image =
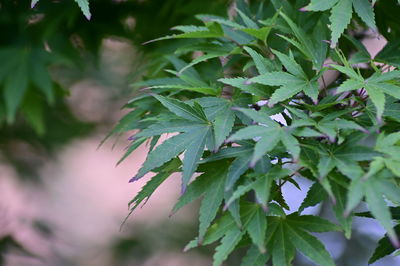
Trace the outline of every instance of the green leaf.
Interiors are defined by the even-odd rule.
[[[329,156],[326,156],[321,158],[318,164],[318,170],[321,178],[325,177],[336,165],[334,160],[333,158]]]
[[[380,118],[381,118],[384,111],[385,103],[385,96],[383,92],[379,90],[375,87],[368,85],[366,85],[365,88],[372,102],[375,106],[377,110],[377,117]]]
[[[400,246],[397,236],[393,228],[391,220],[392,219],[391,214],[387,205],[383,197],[382,198],[382,193],[376,183],[376,180],[370,178],[365,184],[365,193],[366,201],[371,212],[374,216],[381,224],[387,232],[392,242],[396,244],[396,246]]]
[[[250,84],[247,82],[248,80],[247,78],[239,77],[235,78],[224,78],[218,79],[218,81],[231,86],[234,87],[238,88],[244,92],[252,94],[261,97],[266,98],[270,96],[269,90],[268,90],[263,86],[259,84]]]
[[[269,259],[270,255],[269,253],[263,254],[259,251],[256,245],[252,245],[248,250],[246,254],[243,258],[241,264],[241,266],[265,266],[265,265]]]
[[[336,200],[335,204],[333,206],[333,210],[338,221],[343,229],[346,239],[350,239],[352,231],[352,215],[345,216],[344,214],[345,212],[347,192],[346,189],[337,183],[336,182],[332,182],[332,189],[334,196]]]
[[[31,3],[31,8],[34,8],[35,6],[39,1],[40,0],[32,0]]]
[[[254,186],[255,195],[258,203],[261,204],[261,205],[265,212],[267,210],[267,206],[270,196],[271,188],[273,179],[276,177],[272,175],[275,173],[271,171],[267,175],[263,175],[259,176]]]
[[[5,104],[7,116],[7,121],[10,123],[14,122],[15,117],[17,110],[21,103],[24,97],[28,84],[28,72],[26,64],[22,61],[19,66],[14,70],[12,74],[8,75],[5,81],[3,93],[4,94]]]
[[[118,165],[124,161],[127,157],[141,145],[146,141],[146,138],[138,138],[140,139],[136,139],[133,143],[132,142],[129,146],[127,150],[120,160],[118,161],[116,165]]]
[[[189,120],[197,122],[206,122],[207,118],[201,113],[200,112],[189,105],[180,101],[170,98],[169,98],[154,94],[153,96],[163,104],[167,109],[176,114],[176,115]]]
[[[146,42],[143,44],[147,44],[153,42],[162,40],[175,39],[199,38],[216,38],[223,37],[224,35],[224,31],[219,23],[215,22],[208,22],[210,23],[206,23],[206,27],[200,27],[196,28],[199,30],[185,32],[181,34],[175,34],[166,36],[152,40]]]
[[[128,205],[132,211],[137,208],[142,201],[149,198],[160,185],[180,166],[180,162],[179,159],[175,159],[173,160],[172,160],[166,165],[162,171],[150,179],[143,187],[140,192],[136,195],[134,199],[130,201]]]
[[[350,23],[352,16],[352,0],[339,0],[337,4],[332,8],[331,13],[330,19],[331,25],[331,29],[332,35],[331,39],[332,43],[330,46],[335,47],[341,35],[344,31],[349,23]]]
[[[251,161],[250,153],[247,154],[236,158],[232,163],[229,168],[228,175],[225,186],[226,191],[232,188],[233,186],[243,173],[247,172],[246,171],[249,167],[250,159]]]
[[[355,90],[363,88],[365,85],[364,83],[358,80],[350,79],[348,79],[341,84],[337,90],[337,93],[341,93],[347,91]]]
[[[52,80],[48,70],[44,64],[37,63],[31,69],[32,76],[31,77],[33,82],[42,92],[46,97],[48,102],[52,105],[55,101],[55,97],[54,93]]]
[[[87,0],[75,0],[75,1],[79,6],[82,12],[89,21],[91,18],[91,14],[89,8],[89,1]]]
[[[327,195],[323,187],[317,182],[315,182],[309,189],[305,198],[300,206],[298,210],[299,215],[305,208],[314,206],[327,199]]]
[[[284,101],[294,96],[303,90],[307,88],[306,87],[304,83],[293,83],[295,84],[291,84],[282,86],[273,93],[271,97],[269,102],[269,106],[272,106],[277,103],[280,102]]]
[[[375,18],[372,5],[369,0],[353,0],[353,6],[355,11],[360,17],[367,25],[369,27],[373,29],[376,29]]]
[[[248,192],[255,188],[255,185],[258,183],[255,181],[253,181],[243,185],[239,185],[232,194],[230,198],[226,202],[226,206],[228,206],[238,199],[244,195]]]
[[[284,229],[288,235],[290,240],[297,249],[304,255],[310,259],[318,265],[335,266],[335,264],[329,254],[326,250],[321,242],[315,237],[298,228],[287,225],[284,228]]]
[[[199,228],[199,241],[202,242],[207,229],[216,216],[223,199],[224,193],[224,186],[225,182],[226,172],[222,172],[218,177],[218,181],[212,186],[210,186],[207,190],[201,203],[199,214],[199,219],[200,223]]]
[[[258,208],[256,212],[250,221],[246,229],[250,236],[254,244],[258,246],[258,248],[261,253],[265,253],[266,252],[264,240],[266,232],[267,224],[267,219],[264,211],[260,208]]]
[[[257,29],[253,28],[241,28],[240,30],[262,41],[263,42],[265,42],[272,28],[273,27],[267,26]]]
[[[203,55],[197,57],[191,62],[181,69],[179,70],[178,74],[182,74],[183,72],[189,68],[194,66],[195,65],[208,60],[210,59],[217,58],[222,56],[226,56],[228,54],[225,52],[221,52],[223,53],[211,53]]]
[[[280,128],[279,124],[270,118],[271,117],[268,116],[273,115],[266,112],[264,112],[263,108],[262,110],[256,111],[254,109],[242,108],[235,108],[236,111],[240,111],[241,112],[250,118],[254,121],[267,126],[269,127]]]
[[[373,254],[370,259],[369,258],[368,264],[371,264],[384,257],[393,253],[396,249],[395,249],[387,236],[385,236],[379,240],[378,245],[375,250]],[[400,225],[396,225],[395,228],[394,228],[397,234],[400,235]]]
[[[281,134],[281,140],[284,145],[288,151],[296,162],[299,157],[300,153],[300,145],[298,141],[294,136],[283,130],[283,131]]]
[[[184,194],[180,197],[178,201],[173,208],[172,213],[174,213],[184,206],[190,203],[205,193],[209,187],[215,186],[216,181],[217,183],[221,175],[222,177],[225,170],[226,169],[220,168],[213,171],[206,172],[196,178],[188,187]]]
[[[172,137],[166,140],[161,144],[154,149],[151,153],[149,153],[143,165],[139,170],[137,174],[132,180],[137,180],[144,176],[147,173],[157,167],[162,165],[166,162],[177,156],[185,150],[195,139],[193,136],[195,132],[189,132],[183,133]]]
[[[160,185],[174,172],[175,172],[180,165],[179,159],[174,159],[169,162],[158,174],[153,177],[144,185],[139,193],[129,202],[128,206],[130,209],[129,213],[122,223],[121,228],[136,208],[145,200],[144,205],[151,196]]]
[[[228,107],[226,110],[217,115],[213,124],[214,128],[215,140],[215,144],[217,150],[225,140],[232,130],[234,124],[235,118],[235,116],[233,112]]]
[[[276,55],[288,72],[297,77],[301,79],[307,80],[307,77],[300,65],[295,61],[293,57],[290,57],[276,50],[273,50],[272,48],[272,52]]]
[[[230,253],[231,253],[242,238],[244,234],[245,233],[237,228],[234,229],[227,232],[227,233],[221,241],[221,243],[216,249],[216,251],[213,257],[214,261],[213,262],[213,266],[220,266],[224,260],[226,260]]]
[[[254,62],[258,72],[260,75],[264,74],[273,70],[273,66],[271,62],[266,58],[261,55],[251,48],[249,47],[244,47],[244,49],[251,57]]]
[[[301,83],[304,81],[288,73],[284,72],[270,72],[255,77],[250,79],[250,82],[260,83],[261,84],[273,86],[287,85],[291,85]]]
[[[193,132],[192,130],[192,141],[187,147],[186,151],[184,155],[183,164],[182,171],[183,169],[182,180],[182,191],[186,191],[186,187],[197,168],[198,163],[204,151],[207,136],[210,130],[210,127],[205,127],[200,130]]]
[[[311,0],[310,4],[305,7],[306,10],[313,11],[324,11],[333,7],[338,1],[339,0]]]
[[[291,226],[292,227],[299,228],[312,232],[321,232],[340,231],[340,227],[326,220],[316,216],[310,215],[301,215],[301,216],[295,213],[288,216],[287,217],[287,224]]]
[[[253,138],[261,136],[265,134],[269,134],[273,129],[272,129],[268,127],[255,125],[253,126],[248,126],[239,130],[229,137],[227,141],[232,142],[232,141],[236,141],[248,139],[253,139]]]
[[[203,245],[207,245],[213,243],[221,238],[227,233],[230,231],[235,230],[237,227],[235,221],[230,214],[226,212],[226,213],[220,218],[208,229],[203,241]]]
[[[280,140],[280,136],[281,132],[278,130],[271,128],[270,129],[265,131],[262,135],[267,135],[270,137],[268,138],[263,138],[258,141],[257,142],[254,148],[254,152],[250,162],[250,166],[255,166],[257,161],[258,161],[268,152],[275,148],[275,147]]]
[[[290,266],[291,262],[294,258],[295,254],[295,249],[289,238],[288,232],[285,227],[283,223],[280,223],[277,228],[275,232],[273,237],[272,248],[272,261],[274,266]]]

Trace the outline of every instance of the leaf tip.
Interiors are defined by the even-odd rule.
[[[303,7],[299,9],[297,9],[301,12],[308,12],[309,10],[308,11],[307,6],[306,6],[304,7]]]
[[[132,183],[136,181],[139,180],[139,177],[135,176],[131,178],[131,179],[127,182]]]

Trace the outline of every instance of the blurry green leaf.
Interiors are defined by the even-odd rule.
[[[82,12],[89,21],[91,18],[91,14],[89,8],[89,1],[87,0],[75,0],[75,1],[79,6]]]
[[[225,235],[221,241],[221,243],[216,249],[216,251],[213,258],[214,258],[213,266],[219,266],[223,263],[222,262],[226,260],[229,254],[231,253],[242,238],[244,234],[244,232],[243,232],[237,228],[231,230]]]

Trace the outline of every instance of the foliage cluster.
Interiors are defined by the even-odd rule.
[[[16,1],[0,1],[0,158],[1,164],[8,164],[16,169],[18,178],[36,185],[42,180],[37,170],[43,165],[44,159],[50,157],[73,138],[86,136],[102,122],[90,123],[75,115],[66,99],[69,95],[69,87],[77,81],[89,78],[96,81],[104,87],[111,88],[110,83],[103,71],[102,59],[104,55],[104,41],[112,39],[134,46],[138,54],[136,59],[144,66],[154,54],[170,49],[166,45],[140,46],[143,42],[161,34],[180,22],[190,23],[196,11],[201,8],[207,12],[223,13],[225,0],[153,0],[149,1],[133,0],[126,1],[98,0],[88,8],[88,1],[82,0],[51,1],[47,0],[20,0]],[[15,239],[14,232],[7,232],[8,228],[2,225],[0,229],[0,265],[3,265],[7,253],[12,249],[19,249],[21,254],[33,255],[23,248],[25,242]],[[118,99],[129,91],[126,87],[119,86],[109,93]],[[3,211],[0,216],[0,224],[5,219]],[[141,73],[141,69],[131,69],[137,73]],[[0,179],[6,177],[1,172]],[[90,103],[94,99],[85,99]]]
[[[400,80],[399,19],[400,7],[398,1],[338,0],[270,1],[238,1],[230,8],[227,17],[203,14],[195,16],[203,25],[181,25],[173,28],[177,33],[153,40],[176,44],[176,49],[171,53],[166,52],[148,68],[144,81],[133,84],[142,91],[125,106],[133,110],[120,121],[111,134],[133,131],[132,141],[123,159],[144,143],[148,143],[150,151],[142,167],[130,182],[134,182],[150,172],[156,173],[129,204],[131,212],[150,197],[159,186],[174,173],[182,173],[182,195],[173,209],[173,213],[196,199],[201,198],[198,236],[186,246],[186,250],[199,246],[218,242],[214,256],[214,266],[220,265],[235,249],[248,248],[241,265],[265,265],[269,260],[274,265],[291,265],[297,250],[318,265],[336,265],[327,250],[314,233],[341,231],[347,238],[351,238],[353,217],[357,215],[376,219],[387,232],[369,261],[371,263],[399,249],[400,157]],[[310,180],[312,185],[298,210],[290,209],[282,192],[283,187],[291,184],[297,187],[300,179]],[[388,43],[373,59],[362,43],[363,38],[380,33]],[[337,219],[331,221],[312,215],[303,215],[305,208],[327,202]],[[336,76],[330,83],[326,79],[328,70],[333,70]],[[362,213],[355,211],[360,204],[368,210]],[[161,142],[159,137],[170,133],[174,134]]]

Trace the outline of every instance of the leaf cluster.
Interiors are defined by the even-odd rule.
[[[180,43],[173,52],[164,54],[146,74],[144,80],[133,85],[142,91],[125,106],[133,110],[114,129],[113,134],[134,130],[135,134],[124,158],[145,142],[150,143],[150,151],[142,167],[130,181],[136,181],[151,171],[156,174],[131,203],[131,210],[153,193],[170,174],[178,172],[182,177],[182,195],[173,209],[173,213],[196,199],[201,198],[198,235],[185,249],[218,242],[214,256],[214,266],[221,265],[235,249],[246,247],[248,251],[241,265],[265,265],[269,260],[274,265],[291,265],[297,251],[319,265],[336,265],[314,232],[341,231],[350,239],[355,209],[361,204],[369,210],[363,215],[377,220],[387,232],[387,236],[381,240],[370,262],[375,261],[399,248],[397,207],[400,201],[400,134],[400,73],[398,69],[398,29],[388,28],[398,22],[390,18],[392,11],[388,11],[388,20],[380,18],[387,8],[399,9],[396,1],[341,0],[272,1],[238,1],[229,11],[230,17],[204,14],[195,16],[202,23],[172,28],[178,32],[149,42]],[[299,209],[292,209],[286,202],[281,189],[290,183],[301,189],[297,182],[303,178],[313,183]],[[361,42],[371,30],[381,32],[389,41],[374,59]],[[336,217],[336,221],[329,221],[316,215],[301,214],[305,209],[326,202],[331,202],[329,206]],[[337,77],[334,81],[327,83],[327,70],[333,71]]]

